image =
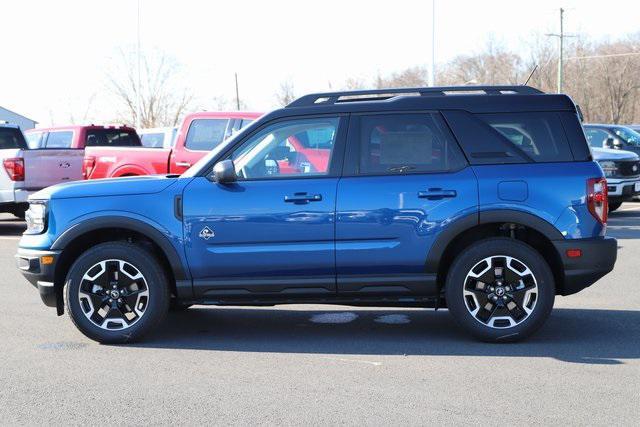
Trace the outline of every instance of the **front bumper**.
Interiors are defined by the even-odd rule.
[[[640,178],[636,178],[630,179],[615,179],[607,178],[607,185],[608,195],[610,198],[626,200],[631,198],[636,195],[640,194]]]
[[[23,275],[32,285],[38,289],[41,298],[45,305],[52,307],[57,307],[57,293],[54,284],[54,279],[55,267],[61,251],[37,250],[19,248],[15,257],[18,268]]]
[[[564,281],[563,286],[558,289],[558,293],[562,295],[568,295],[576,293],[591,285],[604,276],[613,270],[617,256],[617,240],[611,237],[603,237],[605,238],[581,239],[570,239],[559,241],[553,241],[554,246],[560,255],[564,271]],[[579,249],[582,254],[580,257],[571,258],[566,254],[569,249]]]

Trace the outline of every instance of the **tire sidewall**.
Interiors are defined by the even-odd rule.
[[[523,242],[507,238],[490,238],[478,242],[465,249],[454,261],[447,276],[445,294],[449,310],[458,324],[478,339],[491,342],[510,342],[522,339],[537,331],[544,323],[552,310],[555,298],[555,285],[553,275],[546,261],[535,249]],[[527,265],[534,275],[538,288],[538,294],[534,310],[526,319],[516,326],[505,328],[494,328],[484,325],[471,315],[466,306],[463,291],[467,274],[479,261],[491,256],[507,256],[515,258]]]
[[[154,256],[138,246],[128,243],[113,242],[100,244],[82,254],[74,263],[68,272],[65,284],[65,295],[67,311],[73,322],[82,333],[93,340],[103,343],[119,343],[134,342],[147,333],[163,320],[168,310],[169,304],[169,290],[165,273]],[[143,316],[132,326],[123,330],[116,330],[112,331],[103,329],[91,322],[85,315],[80,305],[78,296],[80,283],[85,273],[95,264],[108,259],[119,259],[131,264],[141,272],[145,279],[149,290],[149,300]]]

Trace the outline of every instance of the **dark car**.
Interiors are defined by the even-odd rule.
[[[640,155],[640,134],[629,126],[608,124],[585,124],[584,127],[588,142],[593,147],[617,149],[630,151]]]

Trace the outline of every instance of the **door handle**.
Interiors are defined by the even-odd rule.
[[[425,198],[431,200],[437,200],[445,198],[453,198],[457,196],[457,192],[454,190],[444,190],[440,188],[431,188],[426,191],[418,191],[418,198]]]
[[[176,166],[180,167],[184,167],[188,168],[192,166],[191,163],[187,162],[175,162]]]
[[[319,194],[310,195],[306,193],[294,193],[294,195],[286,196],[284,197],[284,201],[290,203],[301,204],[305,204],[310,202],[321,201],[323,196]]]

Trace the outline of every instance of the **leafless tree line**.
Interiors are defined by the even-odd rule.
[[[575,38],[565,49],[563,89],[581,108],[587,121],[613,123],[640,123],[640,32],[620,40],[594,42],[582,37]],[[488,43],[483,51],[470,55],[461,55],[438,67],[436,75],[436,84],[441,86],[456,85],[491,85],[524,83],[534,68],[538,66],[528,84],[550,93],[557,91],[558,47],[553,41],[542,37],[533,37],[527,55],[511,51],[492,41]],[[346,78],[343,89],[411,87],[427,86],[428,74],[426,67],[416,66],[386,75],[379,75],[369,80],[361,78]],[[292,85],[283,83],[277,100],[290,99],[294,94],[287,90],[287,97],[283,96],[285,89],[291,89]]]

